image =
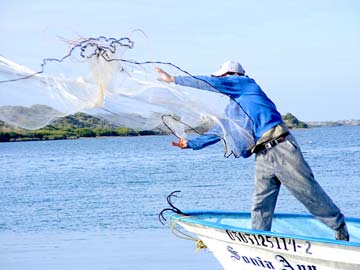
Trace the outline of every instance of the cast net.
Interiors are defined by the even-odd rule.
[[[40,71],[33,71],[10,60],[0,56],[0,120],[12,125],[27,129],[36,129],[46,126],[56,119],[79,112],[83,112],[108,121],[116,126],[126,127],[138,130],[147,130],[156,129],[169,130],[179,138],[186,138],[189,133],[217,135],[224,143],[226,156],[233,154],[238,157],[254,145],[252,122],[239,104],[228,96],[220,93],[211,85],[171,63],[156,61],[142,61],[139,55],[131,59],[131,51],[137,51],[133,41],[128,38],[112,38],[100,37],[95,38],[82,39],[72,43],[68,54],[60,59],[48,58],[43,60]],[[205,91],[200,89],[178,85],[173,83],[169,84],[158,80],[159,75],[154,71],[154,67],[158,67],[173,75],[188,76],[202,84],[206,84]],[[228,110],[237,111],[236,117],[229,116]]]

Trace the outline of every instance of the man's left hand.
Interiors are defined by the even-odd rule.
[[[170,83],[175,81],[174,77],[170,75],[163,70],[157,67],[155,67],[154,70],[158,73],[160,74],[160,78],[157,80],[163,81],[169,83]]]

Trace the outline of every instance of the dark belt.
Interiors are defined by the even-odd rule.
[[[256,154],[260,152],[264,153],[262,154],[266,153],[266,151],[282,142],[286,141],[286,138],[289,134],[289,132],[287,132],[274,139],[272,139],[268,141],[263,143],[256,146],[253,152]]]

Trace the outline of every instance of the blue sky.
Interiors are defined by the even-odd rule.
[[[67,53],[68,45],[61,40],[59,36],[72,40],[80,36],[85,37],[110,36],[119,38],[128,35],[133,29],[141,29],[146,33],[147,39],[137,33],[134,38],[141,40],[140,47],[144,47],[146,52],[143,56],[148,60],[170,61],[195,75],[208,74],[217,69],[221,63],[229,59],[235,59],[242,63],[248,75],[254,78],[275,103],[282,114],[290,112],[303,121],[360,119],[360,1],[312,1],[308,0],[298,1],[205,1],[133,0],[71,1],[67,0],[57,1],[39,0],[29,1],[5,0],[1,2],[0,15],[0,55],[37,70],[43,58],[52,57],[60,57]]]

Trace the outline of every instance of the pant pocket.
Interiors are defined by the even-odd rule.
[[[291,134],[287,136],[285,143],[288,143],[292,149],[299,150],[300,150],[300,148],[296,140],[293,136],[292,134]]]
[[[286,142],[290,144],[295,150],[299,149],[299,148],[296,143],[291,141],[292,140],[287,140]]]

